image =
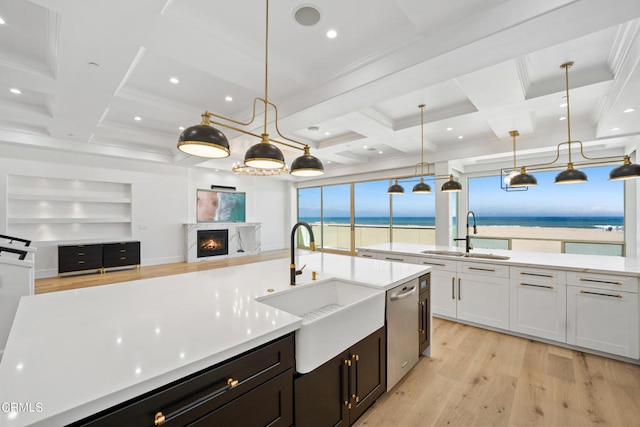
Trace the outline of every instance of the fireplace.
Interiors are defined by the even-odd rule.
[[[223,229],[221,230],[197,230],[197,256],[198,258],[222,255],[228,255],[228,229]]]

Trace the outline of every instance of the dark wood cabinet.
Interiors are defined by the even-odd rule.
[[[109,409],[72,425],[77,426],[105,427],[118,425],[147,426],[159,425],[164,426],[236,426],[240,427],[293,426],[293,380],[294,348],[293,333],[284,337],[222,363]]]
[[[421,353],[427,349],[430,344],[431,322],[431,310],[430,287],[430,273],[419,278],[420,289],[419,294],[419,326],[418,330],[419,338],[419,352]]]
[[[140,265],[140,241],[131,241],[129,242],[107,243],[103,244],[103,259],[102,264],[103,268],[107,268]]]
[[[102,244],[89,244],[87,245],[78,245],[58,246],[58,274],[64,273],[94,270],[102,270]]]
[[[89,271],[94,270],[102,272],[107,268],[135,266],[140,266],[140,241],[128,241],[126,242],[102,243],[95,244],[73,245],[64,245],[58,246],[58,274]]]
[[[295,425],[308,427],[347,426],[353,424],[374,402],[386,389],[386,328],[383,327],[347,350],[311,372],[297,377],[294,382],[295,404]]]

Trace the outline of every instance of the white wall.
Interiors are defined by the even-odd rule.
[[[0,199],[4,203],[0,212],[0,234],[7,234],[6,206],[7,202],[7,175],[30,175],[59,178],[130,183],[132,187],[132,239],[141,241],[141,265],[151,265],[185,261],[183,223],[195,223],[195,200],[197,188],[208,188],[212,185],[234,186],[247,193],[247,222],[258,222],[262,224],[262,250],[280,249],[288,246],[287,237],[291,218],[290,183],[270,177],[254,177],[238,176],[228,172],[215,172],[202,168],[190,168],[153,163],[52,152],[18,149],[3,151],[0,161]],[[49,277],[57,274],[57,247],[59,241],[34,243],[38,249],[36,256],[36,277]]]

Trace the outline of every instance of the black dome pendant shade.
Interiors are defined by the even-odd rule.
[[[398,179],[396,179],[394,184],[389,187],[387,191],[388,194],[404,194],[404,188],[398,183]]]
[[[322,162],[317,158],[311,155],[309,151],[309,147],[305,146],[303,155],[298,157],[292,162],[291,167],[291,175],[298,176],[306,177],[323,175],[324,169]]]
[[[421,177],[420,182],[413,187],[412,192],[413,193],[429,193],[431,192],[431,188],[428,184],[424,182],[424,178]]]
[[[535,176],[526,173],[525,167],[522,167],[520,173],[511,178],[510,183],[509,181],[509,186],[513,187],[517,187],[534,186],[538,184]]]
[[[587,176],[584,172],[573,168],[573,163],[568,163],[567,169],[559,173],[555,178],[555,184],[570,184],[588,182]]]
[[[629,156],[624,156],[624,164],[612,170],[609,174],[609,180],[622,180],[640,177],[640,165],[636,164],[632,164],[630,161]]]
[[[446,192],[460,192],[462,189],[462,185],[458,181],[454,181],[453,176],[454,175],[450,175],[449,180],[445,182],[442,186],[441,191]]]
[[[250,147],[245,154],[244,164],[250,167],[262,169],[279,169],[285,166],[284,156],[280,149],[274,145],[269,143],[267,134],[263,134],[261,142]]]
[[[224,158],[230,155],[229,143],[225,135],[219,130],[210,125],[207,120],[203,120],[202,124],[192,126],[184,130],[180,135],[177,148],[181,151],[194,156],[213,158]]]

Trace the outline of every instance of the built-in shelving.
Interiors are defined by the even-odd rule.
[[[126,183],[20,175],[8,175],[7,228],[9,233],[36,241],[60,241],[98,239],[118,239],[131,237],[131,219],[132,191],[131,184]]]

